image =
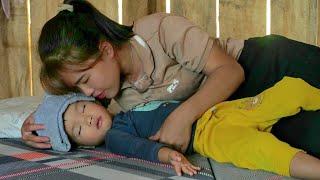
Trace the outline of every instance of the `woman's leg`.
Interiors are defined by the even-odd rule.
[[[245,41],[245,45],[238,62],[244,67],[245,75],[245,81],[239,88],[229,99],[238,99],[240,98],[254,96],[266,89],[272,86],[286,76],[301,78],[314,87],[320,88],[320,48],[318,47],[296,41],[277,35],[271,35],[263,37],[253,38]]]
[[[233,95],[229,99],[237,99],[250,96],[253,96],[272,86],[285,76],[298,77],[303,79],[314,87],[320,88],[320,48],[318,47],[291,40],[281,36],[273,35],[263,37],[250,39],[245,42],[245,46],[239,60],[245,71],[246,80]],[[318,137],[320,132],[320,111],[308,112],[304,111],[297,115],[284,118],[274,125],[272,132],[275,136],[295,147],[303,149],[310,153],[320,158],[320,141],[315,141],[316,137]]]

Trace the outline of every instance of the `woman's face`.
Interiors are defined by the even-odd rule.
[[[120,66],[117,59],[115,58],[115,54],[112,47],[111,49],[102,48],[100,56],[96,59],[88,59],[84,65],[68,65],[66,71],[61,71],[60,74],[64,82],[70,87],[75,87],[79,88],[81,92],[88,96],[93,96],[99,99],[112,98],[116,96],[119,91],[120,85]]]

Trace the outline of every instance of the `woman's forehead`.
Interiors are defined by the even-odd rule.
[[[96,65],[100,60],[101,59],[90,59],[85,62],[86,63],[76,64],[68,64],[64,65],[64,67],[59,73],[63,81],[69,85],[76,86],[79,79],[87,72],[95,67]]]
[[[72,72],[81,72],[91,68],[95,63],[96,59],[89,59],[85,61],[80,63],[70,64],[64,64],[61,70],[61,71]]]
[[[67,86],[71,87],[75,87],[78,80],[80,78],[84,75],[86,71],[80,71],[66,70],[62,70],[64,71],[59,71],[59,74],[62,80]]]

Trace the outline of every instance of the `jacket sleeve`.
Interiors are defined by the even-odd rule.
[[[105,144],[107,149],[114,153],[122,155],[129,157],[134,157],[154,162],[159,162],[158,157],[158,153],[160,149],[161,148],[165,146],[166,145],[147,139],[138,137],[126,132],[121,131],[116,129],[110,129],[107,133],[105,140]]]

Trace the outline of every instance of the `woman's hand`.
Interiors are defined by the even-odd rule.
[[[214,45],[210,53],[205,66],[202,72],[206,75],[207,79],[198,91],[191,96],[169,115],[160,129],[156,134],[150,137],[151,140],[155,140],[166,144],[173,145],[173,147],[181,152],[185,151],[189,142],[192,124],[207,110],[214,105],[225,100],[237,89],[244,79],[244,72],[241,66],[237,62],[236,60],[229,56],[218,45]]]
[[[35,124],[34,121],[33,113],[31,114],[30,114],[24,122],[21,129],[21,133],[23,141],[28,145],[35,148],[46,149],[51,147],[50,141],[48,137],[38,136],[35,135],[31,132],[34,131],[44,129],[46,129],[45,128],[43,124]]]
[[[161,127],[156,134],[150,137],[149,138],[149,139],[154,141],[158,141],[162,143],[170,145],[175,149],[181,152],[185,152],[187,148],[190,141],[192,124],[195,118],[191,118],[190,114],[184,113],[180,113],[180,108],[178,108],[170,114],[162,125]]]
[[[166,144],[171,145],[172,147],[178,151],[182,152],[186,151],[190,140],[191,132],[191,127],[185,126],[185,127],[181,125],[182,124],[177,121],[179,120],[170,120],[169,119],[170,123],[164,123],[162,127],[158,131],[155,135],[149,137],[150,140],[157,141]],[[179,123],[175,126],[174,123]],[[167,122],[169,121],[164,121]],[[179,128],[174,128],[177,127]]]

